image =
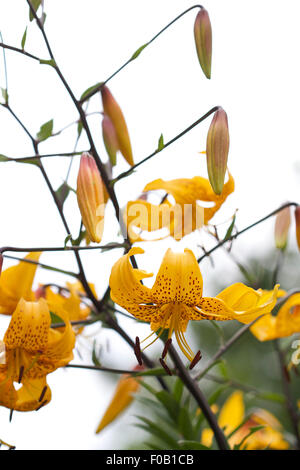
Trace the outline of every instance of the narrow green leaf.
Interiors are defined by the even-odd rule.
[[[184,385],[181,379],[179,378],[177,378],[174,385],[173,392],[173,396],[178,403],[180,403],[184,388]]]
[[[234,226],[235,225],[236,215],[234,215],[231,223],[228,229],[224,238],[224,241],[229,239],[231,237]]]
[[[147,47],[148,43],[145,43],[145,44],[141,46],[135,51],[133,55],[132,55],[130,60],[135,60],[140,54],[143,50],[144,49]]]
[[[5,162],[10,161],[12,160],[8,157],[4,155],[1,155],[0,153],[0,162]]]
[[[155,394],[157,398],[160,401],[167,411],[171,419],[172,419],[176,424],[178,419],[180,408],[177,401],[175,399],[171,394],[164,390],[163,390]]]
[[[178,443],[181,449],[188,450],[210,450],[209,448],[203,445],[196,441],[190,440],[182,440],[178,442]]]
[[[34,164],[32,165],[40,166],[40,160],[38,158],[34,157],[29,159],[28,158],[25,160],[21,158],[20,158],[15,162],[19,163]]]
[[[7,102],[8,104],[8,96],[7,89],[3,88],[1,88],[2,96],[6,104]]]
[[[52,59],[47,60],[41,59],[39,60],[40,64],[44,64],[49,65],[53,67],[56,67],[56,64],[54,60]]]
[[[21,43],[21,47],[23,51],[25,46],[27,35],[27,28],[26,26],[24,33],[22,37]]]
[[[160,151],[164,148],[164,138],[162,133],[159,138],[157,151],[159,152]]]
[[[193,440],[195,437],[193,427],[190,416],[186,408],[182,407],[184,408],[181,408],[179,413],[178,422],[179,429],[181,432],[184,438],[188,440]]]
[[[100,367],[101,367],[101,363],[98,356],[96,352],[96,342],[94,339],[92,354],[92,360],[95,366]]]
[[[152,421],[146,418],[141,416],[137,416],[138,419],[144,423],[144,425],[142,424],[136,424],[136,426],[141,428],[147,431],[151,434],[165,442],[165,443],[173,449],[178,449],[178,445],[176,440],[172,437],[170,436],[169,432],[166,432],[163,428]]]
[[[51,323],[51,324],[64,323],[65,323],[63,319],[54,313],[50,311]]]
[[[52,119],[41,126],[40,130],[37,134],[37,138],[39,141],[40,142],[44,141],[49,138],[52,134],[53,128],[53,119]]]
[[[64,243],[64,248],[66,248],[68,241],[72,240],[72,236],[70,234],[65,238]]]
[[[89,93],[93,91],[100,86],[103,82],[99,82],[95,84],[96,85],[91,86],[83,92],[80,98],[80,100],[84,99]]]
[[[81,120],[79,120],[78,123],[77,128],[78,138],[79,138],[81,134],[83,129],[83,125]]]
[[[38,9],[41,4],[41,0],[31,0],[31,4],[35,12],[37,12]],[[34,17],[32,12],[30,8],[29,11],[29,16],[30,22],[33,21]]]
[[[55,193],[59,202],[61,206],[62,208],[66,200],[70,192],[70,189],[67,183],[65,182],[63,182],[61,186],[55,191]]]

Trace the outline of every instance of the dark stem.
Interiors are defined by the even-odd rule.
[[[229,450],[228,444],[223,432],[219,426],[215,415],[212,411],[210,406],[201,390],[198,385],[196,381],[192,378],[190,374],[184,365],[176,351],[171,344],[168,351],[178,371],[178,375],[181,379],[196,401],[208,422],[210,426],[214,433],[215,438],[220,450]]]

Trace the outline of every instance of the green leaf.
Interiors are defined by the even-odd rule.
[[[188,450],[210,450],[209,448],[203,445],[196,441],[190,440],[182,440],[178,442],[178,443],[181,449]]]
[[[41,126],[40,130],[37,134],[37,138],[39,141],[40,142],[44,141],[49,138],[52,134],[53,128],[53,119],[52,119]]]
[[[94,339],[92,354],[92,360],[95,366],[100,367],[101,367],[102,364],[101,363],[98,356],[99,356],[96,352],[96,342]]]
[[[21,43],[21,47],[23,51],[25,46],[26,41],[27,33],[27,26],[22,37]]]
[[[140,54],[143,50],[144,49],[147,47],[148,43],[145,43],[145,44],[139,47],[134,53],[131,57],[131,61],[136,59]]]
[[[40,59],[39,63],[42,64],[44,64],[52,66],[52,67],[56,67],[56,64],[54,60],[52,59],[47,60],[41,59]]]
[[[65,238],[64,243],[64,248],[66,248],[68,241],[72,240],[72,236],[70,234]]]
[[[173,449],[178,449],[178,445],[176,440],[166,431],[160,426],[155,423],[152,421],[146,418],[141,416],[137,416],[138,419],[144,423],[145,424],[136,424],[136,426],[141,428],[147,431],[151,434],[163,441],[169,446]]]
[[[7,89],[3,88],[1,88],[2,96],[6,104],[8,103],[8,96]]]
[[[167,411],[171,419],[176,423],[177,423],[180,410],[179,404],[176,400],[171,394],[164,390],[161,391],[157,393],[156,394],[156,398],[160,401]]]
[[[179,378],[177,378],[174,385],[173,392],[173,396],[178,403],[180,403],[181,398],[183,393],[184,387],[184,385],[181,379]]]
[[[231,237],[234,226],[235,225],[236,215],[234,215],[231,223],[227,231],[223,241],[227,240]]]
[[[78,138],[79,138],[81,134],[83,129],[83,125],[81,120],[79,120],[78,123],[77,128]]]
[[[29,159],[27,157],[26,160],[25,160],[21,158],[20,158],[15,162],[19,163],[34,164],[32,165],[40,166],[40,160],[38,158],[34,157]]]
[[[98,88],[103,82],[99,82],[95,84],[96,85],[91,86],[83,92],[80,98],[80,100],[84,99],[88,94]]]
[[[70,188],[66,182],[63,182],[61,186],[55,191],[55,193],[59,202],[61,206],[62,208],[66,200],[70,192]]]
[[[162,133],[159,138],[157,151],[159,152],[160,151],[164,148],[164,138]]]
[[[35,12],[37,12],[38,9],[41,4],[41,0],[31,0],[31,4]],[[29,17],[30,21],[33,21],[34,17],[32,12],[30,8],[29,13]]]
[[[0,162],[5,162],[10,161],[12,160],[8,157],[4,155],[1,155],[0,153]]]
[[[193,427],[190,416],[186,408],[185,409],[184,407],[180,409],[178,420],[179,431],[180,430],[184,438],[188,440],[193,440],[191,439],[195,438]]]
[[[51,323],[51,324],[64,323],[65,323],[64,320],[54,313],[50,311]]]

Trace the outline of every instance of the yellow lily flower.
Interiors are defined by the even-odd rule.
[[[243,323],[248,323],[259,316],[271,311],[276,302],[278,285],[270,292],[265,293],[260,290],[256,291],[240,283],[235,284],[224,290],[214,298],[202,296],[203,281],[199,266],[193,252],[187,248],[183,253],[175,253],[168,249],[165,255],[153,286],[149,288],[139,282],[143,279],[153,275],[132,267],[129,256],[144,253],[144,250],[138,247],[134,247],[125,255],[120,258],[113,266],[110,277],[111,299],[132,314],[137,319],[151,323],[152,335],[160,330],[168,329],[168,339],[174,332],[178,344],[185,356],[192,362],[194,355],[184,336],[189,320],[231,320],[235,319]]]
[[[50,311],[60,310],[62,309],[68,316],[69,321],[78,321],[85,320],[89,315],[91,311],[90,307],[82,304],[81,294],[84,294],[84,290],[81,283],[79,281],[74,283],[67,282],[66,284],[68,293],[68,295],[64,295],[61,293],[55,293],[50,287],[46,287],[45,292],[45,298],[49,307]],[[90,284],[91,289],[95,293],[94,285]],[[80,328],[75,331],[79,333],[83,330]]]
[[[300,332],[300,293],[291,296],[283,305],[279,310],[276,316],[270,314],[266,315],[257,321],[250,329],[254,336],[261,341],[266,341],[278,338],[286,337]]]
[[[129,201],[127,205],[124,218],[127,226],[129,235],[133,242],[142,241],[146,241],[136,230],[151,232],[164,228],[167,228],[169,232],[164,239],[169,235],[178,240],[207,224],[234,190],[234,180],[230,173],[228,173],[228,181],[226,182],[220,195],[215,194],[208,179],[197,176],[191,179],[177,179],[169,181],[158,179],[146,185],[144,192],[163,190],[174,198],[175,204],[170,203],[167,199],[162,203],[158,205],[151,204],[144,200]],[[201,207],[201,201],[213,203],[213,207]]]
[[[96,430],[96,434],[100,433],[104,428],[118,417],[121,413],[127,409],[134,399],[134,394],[139,390],[140,386],[139,382],[133,377],[128,374],[124,374],[119,381],[116,388],[113,396],[108,407],[105,412]],[[144,368],[140,366],[136,366],[133,370],[141,370]]]
[[[22,298],[28,301],[34,300],[34,294],[32,290],[32,286],[37,268],[37,264],[29,263],[25,261],[21,261],[15,266],[11,266],[3,271],[0,278],[0,313],[10,315],[13,313],[20,299]],[[41,252],[31,252],[23,259],[38,262]]]
[[[265,410],[261,409],[256,410],[244,424],[242,424],[245,418],[245,407],[243,399],[243,394],[239,391],[235,391],[226,401],[221,410],[218,419],[219,426],[224,429],[225,436],[229,436],[238,426],[241,426],[228,440],[230,447],[233,449],[235,445],[239,445],[244,438],[245,440],[242,446],[243,450],[261,450],[267,448],[274,450],[285,450],[289,448],[288,442],[284,440],[281,430],[281,425],[274,415]],[[210,429],[204,429],[202,433],[201,443],[209,448],[212,444],[213,438],[213,431]],[[265,426],[245,439],[252,427],[262,426],[261,425]]]
[[[21,299],[12,315],[10,323],[1,343],[2,349],[2,357],[0,365],[0,405],[16,410],[25,411],[36,409],[50,401],[51,393],[46,383],[46,375],[70,362],[73,358],[73,350],[75,343],[75,336],[66,314],[60,309],[56,309],[55,313],[61,317],[65,323],[65,327],[62,332],[50,328],[51,318],[46,299],[41,298],[36,302],[29,302]],[[13,383],[20,382],[23,386],[17,390]]]

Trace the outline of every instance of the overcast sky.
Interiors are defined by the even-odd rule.
[[[129,128],[135,162],[155,151],[160,133],[167,142],[215,105],[221,105],[228,114],[231,141],[228,166],[236,182],[236,190],[216,217],[216,222],[226,222],[238,208],[237,224],[240,229],[289,200],[299,200],[299,47],[300,41],[299,18],[300,8],[298,0],[269,0],[248,2],[235,0],[207,0],[204,4],[210,15],[213,31],[212,80],[205,79],[198,62],[193,37],[193,25],[197,10],[191,11],[141,53],[139,57],[109,82],[109,87],[122,108]],[[176,16],[194,4],[183,0],[148,1],[144,0],[50,0],[45,0],[46,22],[45,27],[57,62],[77,97],[88,87],[107,78],[140,47]],[[53,396],[52,402],[37,413],[15,413],[12,423],[8,423],[9,410],[0,409],[1,438],[21,448],[36,449],[118,448],[123,443],[113,439],[127,429],[127,420],[96,437],[94,431],[113,391],[113,385],[93,373],[68,369],[49,375]],[[63,245],[65,236],[64,229],[39,171],[34,166],[2,163],[0,170],[0,245],[29,246]],[[32,133],[36,134],[43,123],[54,118],[54,132],[77,119],[76,110],[53,70],[15,52],[6,51],[10,105]],[[168,179],[206,174],[205,157],[198,153],[204,150],[210,119],[139,168],[128,180],[122,180],[116,187],[121,206],[139,195],[146,183],[157,178]],[[20,47],[24,29],[28,25],[26,50],[46,60],[48,56],[40,33],[34,23],[29,24],[26,0],[0,0],[0,27],[5,43]],[[11,157],[32,156],[32,146],[30,140],[5,109],[0,108],[1,153]],[[89,279],[95,283],[99,296],[106,288],[112,263],[122,252],[101,255],[87,254],[83,256]],[[132,355],[116,336],[103,330],[97,340],[106,346],[106,337],[110,338],[110,354],[106,351],[103,357],[117,366],[130,367],[134,361]],[[271,221],[238,241],[241,252],[261,250],[270,242],[273,226]],[[41,144],[40,151],[46,153],[72,151],[76,137],[76,126],[69,128],[65,134]],[[156,272],[166,247],[177,244],[168,240],[154,246],[140,258],[141,268]],[[55,189],[61,184],[67,173],[69,160],[56,158],[44,162]],[[68,269],[76,269],[72,255],[65,254],[44,254],[42,261]],[[66,214],[73,233],[77,234],[80,218],[74,195],[66,202]],[[108,207],[103,243],[116,239],[118,230],[112,207]],[[100,155],[106,159],[101,136],[101,120],[97,114],[89,118]],[[36,282],[65,281],[64,277],[56,277],[40,270]],[[102,111],[100,96],[94,96],[88,111]],[[79,159],[72,166],[70,184],[75,186]],[[129,167],[120,156],[115,175]],[[6,87],[3,63],[1,56],[0,87]],[[203,265],[203,277],[210,276],[211,267],[209,263]],[[180,244],[198,250],[192,238]],[[84,136],[77,147],[83,150],[88,147]],[[93,337],[83,341],[83,348],[91,347]]]

